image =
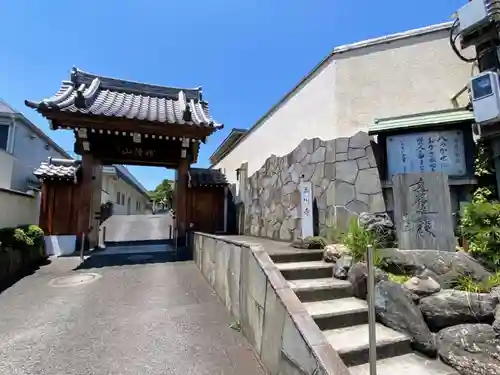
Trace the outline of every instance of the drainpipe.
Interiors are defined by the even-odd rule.
[[[224,188],[224,233],[227,233],[227,225],[228,207],[228,187],[227,184]]]

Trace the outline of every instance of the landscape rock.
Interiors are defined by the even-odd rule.
[[[419,308],[414,303],[402,285],[388,281],[381,281],[375,285],[375,309],[378,319],[385,325],[391,328],[408,335],[412,340],[412,346],[417,350],[431,357],[435,357],[437,351],[433,335],[429,329]]]
[[[470,276],[475,282],[483,282],[487,280],[491,274],[480,264],[466,253],[456,252],[450,252],[434,250],[409,250],[387,249],[380,249],[379,254],[384,259],[384,269],[391,273],[398,274],[429,276],[433,278],[440,284],[443,289],[452,288],[459,277],[464,276]]]
[[[435,331],[458,324],[473,323],[485,323],[492,324],[495,312],[498,302],[497,298],[485,293],[473,293],[455,290],[443,290],[435,294],[420,299],[419,306],[425,318],[430,329]]]
[[[366,299],[367,293],[367,284],[368,268],[366,263],[355,263],[349,270],[347,277],[348,281],[351,283],[352,287],[353,296],[362,299]],[[383,280],[388,280],[388,275],[383,271],[377,268],[375,270],[375,284]]]
[[[323,249],[325,245],[324,242],[324,238],[323,240],[319,237],[310,237],[303,239],[299,239],[295,241],[292,242],[290,246],[295,247],[293,248],[308,249]]]
[[[491,326],[484,324],[463,324],[443,329],[436,336],[436,341],[439,355],[442,361],[454,368],[462,375],[500,375],[500,340],[495,337],[495,333]]]
[[[492,327],[495,332],[499,337],[500,335],[500,306],[497,306],[497,309],[495,313],[494,320]]]
[[[395,230],[394,225],[387,213],[376,213],[362,212],[358,217],[359,223],[366,231],[374,233],[377,237],[383,241],[378,246],[384,247],[388,247],[393,246],[395,239]]]
[[[436,282],[433,278],[429,277],[413,277],[404,283],[404,286],[410,291],[420,297],[423,297],[431,295],[440,291],[441,288],[438,282]]]
[[[344,245],[340,244],[330,244],[325,247],[323,255],[323,259],[327,262],[331,262],[333,263],[337,261],[343,254],[349,253],[349,251]]]
[[[347,279],[347,274],[353,263],[353,259],[352,256],[348,255],[342,255],[337,261],[334,267],[334,272],[333,276],[338,279],[343,280]]]

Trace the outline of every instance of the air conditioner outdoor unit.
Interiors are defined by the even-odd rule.
[[[485,71],[472,78],[469,85],[471,94],[473,110],[474,116],[477,124],[482,125],[487,125],[500,122],[500,77],[498,73],[489,71]]]
[[[467,35],[475,32],[479,29],[493,23],[500,21],[500,0],[472,0],[457,11],[457,16],[459,23],[459,31],[462,37],[466,37]]]

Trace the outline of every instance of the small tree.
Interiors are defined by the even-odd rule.
[[[172,189],[172,181],[168,179],[164,179],[154,190],[149,192],[150,199],[154,202],[153,203],[166,205],[170,203],[172,199],[173,190]]]

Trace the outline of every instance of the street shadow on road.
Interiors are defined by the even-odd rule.
[[[99,255],[92,255],[87,258],[78,266],[73,270],[78,270],[109,267],[126,266],[144,264],[151,264],[164,263],[190,260],[188,259],[183,259],[177,256],[175,252],[167,251],[163,252],[144,253],[132,254],[121,254]]]

